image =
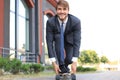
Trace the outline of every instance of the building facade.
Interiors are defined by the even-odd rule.
[[[45,41],[46,43],[45,37],[46,23],[47,19],[55,15],[55,7],[58,0],[1,0],[0,7],[1,11],[0,12],[0,49],[0,55],[4,57],[11,55],[11,58],[18,58],[22,60],[23,60],[23,56],[25,57],[29,57],[27,58],[29,59],[25,58],[25,61],[34,62],[40,62],[44,63],[45,61],[46,46]]]

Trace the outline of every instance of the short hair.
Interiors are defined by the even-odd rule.
[[[57,11],[57,8],[59,5],[65,7],[69,9],[69,5],[67,1],[63,0],[59,0],[57,3],[56,8]]]

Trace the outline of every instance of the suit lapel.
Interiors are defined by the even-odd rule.
[[[69,31],[70,27],[70,19],[68,15],[68,21],[67,21],[65,30],[65,34]]]
[[[60,32],[60,25],[58,20],[56,15],[55,21],[58,32]]]

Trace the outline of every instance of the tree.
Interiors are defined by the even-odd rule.
[[[102,56],[100,60],[103,64],[104,62],[104,64],[109,62],[108,58],[106,56]]]
[[[84,50],[82,51],[81,52],[81,57],[80,55],[79,59],[82,64],[89,63],[93,63],[91,64],[98,63],[100,62],[100,60],[97,54],[94,50]]]

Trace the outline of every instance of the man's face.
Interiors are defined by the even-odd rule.
[[[57,14],[60,20],[64,21],[66,18],[69,12],[69,11],[68,7],[65,7],[58,5],[57,8],[56,12],[57,10]]]

